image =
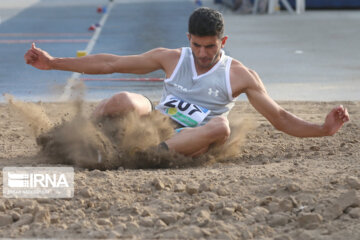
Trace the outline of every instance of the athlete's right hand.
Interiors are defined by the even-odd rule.
[[[36,68],[43,70],[47,70],[51,69],[51,60],[55,59],[49,54],[45,51],[35,46],[35,43],[32,43],[32,47],[28,50],[24,56],[24,58],[27,64],[29,64]]]

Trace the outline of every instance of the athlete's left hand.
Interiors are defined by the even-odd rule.
[[[342,127],[344,123],[349,121],[350,119],[347,109],[340,105],[332,110],[327,116],[323,125],[323,128],[326,134],[327,135],[331,136],[333,135]]]

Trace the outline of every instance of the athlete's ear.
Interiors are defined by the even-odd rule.
[[[228,36],[224,36],[221,40],[221,47],[223,48],[225,45],[228,38]]]
[[[189,33],[187,33],[187,36],[190,42],[191,39],[191,34]]]

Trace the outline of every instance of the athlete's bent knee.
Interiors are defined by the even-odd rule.
[[[132,100],[129,92],[121,92],[114,95],[106,102],[105,107],[105,112],[110,115],[129,112],[133,111],[136,109],[136,105]]]
[[[209,127],[211,136],[216,138],[217,139],[227,139],[230,135],[230,130],[229,123],[226,117],[219,116],[214,118],[209,121]]]
[[[134,102],[131,97],[131,94],[128,92],[121,92],[116,94],[112,97],[117,106],[123,106],[130,110],[134,110],[136,107],[135,103]]]

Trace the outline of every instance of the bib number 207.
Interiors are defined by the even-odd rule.
[[[202,123],[205,118],[210,114],[210,110],[192,103],[187,102],[177,98],[169,94],[161,106],[162,112],[168,115],[174,120],[184,126],[191,127],[195,127]]]
[[[164,104],[164,106],[166,106],[170,108],[175,108],[179,109],[179,110],[184,112],[188,110],[191,106],[191,110],[188,113],[189,116],[193,115],[196,112],[202,113],[202,112],[199,108],[199,107],[195,105],[190,103],[185,103],[183,100],[173,99]]]

